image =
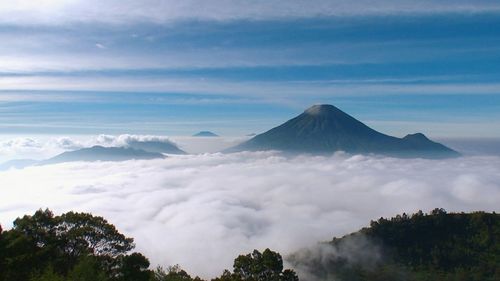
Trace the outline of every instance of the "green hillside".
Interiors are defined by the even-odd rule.
[[[344,281],[365,280],[416,280],[420,281],[447,280],[495,281],[500,280],[500,215],[495,213],[476,212],[472,213],[447,213],[442,209],[435,209],[429,214],[417,213],[410,216],[404,214],[388,219],[381,218],[377,221],[372,221],[369,227],[341,238],[335,238],[325,246],[331,248],[331,255],[327,258],[314,256],[314,253],[292,255],[290,259],[297,267],[305,268],[313,275],[321,280],[340,280]]]

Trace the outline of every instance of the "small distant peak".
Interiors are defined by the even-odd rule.
[[[430,140],[422,133],[417,133],[413,134],[409,134],[407,135],[402,139],[406,139],[423,140]]]
[[[218,135],[212,132],[208,131],[201,131],[193,135],[195,137],[218,137]]]
[[[327,114],[333,112],[339,111],[339,109],[332,105],[328,104],[317,104],[319,105],[314,105],[309,108],[305,110],[305,113],[312,115],[318,115]]]
[[[89,148],[91,149],[105,149],[105,147],[101,145],[94,145]]]

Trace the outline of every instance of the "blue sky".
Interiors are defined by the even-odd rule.
[[[174,135],[189,135],[200,130],[212,130],[224,135],[241,135],[263,131],[281,123],[316,103],[331,103],[379,130],[399,136],[418,131],[436,137],[500,137],[500,3],[496,1],[356,1],[352,3],[338,0],[286,1],[168,1],[149,0],[143,1],[77,1],[45,0],[38,3],[22,0],[0,6],[0,134],[75,134],[124,133]]]

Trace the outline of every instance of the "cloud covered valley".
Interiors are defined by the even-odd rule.
[[[370,220],[405,212],[409,213],[441,207],[451,211],[470,211],[474,210],[497,211],[500,200],[500,156],[477,156],[443,160],[403,159],[350,155],[339,153],[329,156],[285,156],[277,152],[243,152],[230,154],[213,153],[170,156],[164,159],[115,162],[81,162],[13,169],[0,172],[0,223],[7,229],[16,217],[31,213],[40,208],[49,208],[58,213],[71,210],[91,212],[105,217],[125,234],[135,238],[137,249],[150,258],[153,265],[166,265],[179,264],[189,272],[206,277],[218,276],[224,268],[231,268],[233,259],[239,254],[268,247],[287,255],[305,247],[312,247],[319,241],[329,240],[334,236],[341,236],[367,225]]]

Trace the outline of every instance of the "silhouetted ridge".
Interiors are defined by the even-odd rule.
[[[260,150],[277,150],[293,152],[320,153],[329,153],[337,151],[344,151],[350,153],[375,153],[395,156],[435,158],[459,156],[458,153],[440,144],[431,141],[421,133],[409,135],[404,138],[398,138],[386,135],[374,130],[333,105],[324,104],[311,106],[300,115],[288,121],[233,148],[227,151]]]
[[[210,131],[201,131],[193,135],[195,137],[218,137],[218,135]]]
[[[133,140],[135,141],[130,141],[127,143],[127,147],[128,147],[139,150],[143,150],[149,152],[163,153],[174,154],[186,154],[186,152],[185,152],[179,148],[175,144],[170,142],[153,140],[149,141],[139,141]]]
[[[166,157],[163,154],[154,152],[148,152],[143,150],[126,147],[112,147],[94,146],[89,148],[85,148],[73,151],[64,152],[52,158],[39,162],[40,165],[80,161],[123,161],[135,159],[140,160],[162,158]]]

